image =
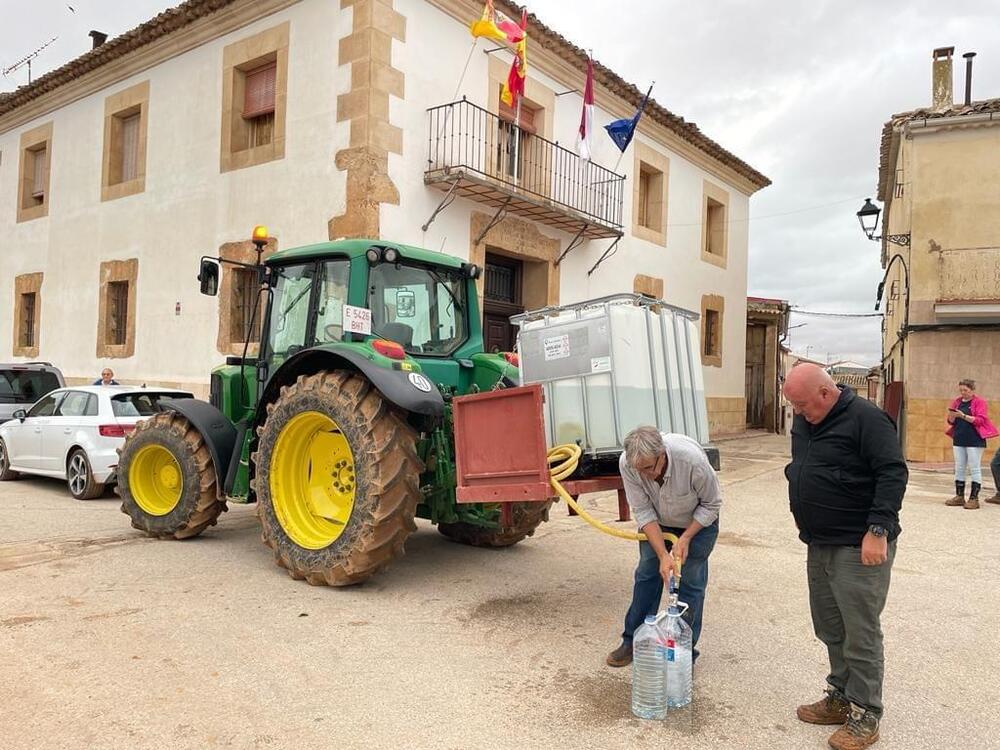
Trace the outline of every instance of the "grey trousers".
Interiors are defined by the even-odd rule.
[[[882,689],[884,672],[883,643],[880,616],[886,601],[896,549],[896,541],[889,543],[888,560],[880,566],[866,566],[862,564],[860,547],[851,547],[809,544],[808,548],[807,565],[810,605],[815,634],[827,646],[831,670],[826,682],[851,702],[881,717],[883,712]]]

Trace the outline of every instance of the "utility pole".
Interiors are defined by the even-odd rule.
[[[26,66],[28,71],[28,83],[30,86],[32,80],[31,67],[32,60],[36,57],[46,48],[58,39],[58,37],[54,37],[32,52],[22,58],[10,66],[2,70],[2,75],[6,78],[9,74],[18,70],[22,67]]]

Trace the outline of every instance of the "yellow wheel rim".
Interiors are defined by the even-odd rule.
[[[142,510],[151,515],[163,516],[173,511],[181,499],[183,488],[183,476],[180,466],[172,453],[162,445],[150,444],[139,449],[132,460],[129,469],[128,482],[132,497]]]
[[[281,430],[275,443],[270,463],[270,489],[273,507],[281,527],[295,544],[305,549],[322,549],[336,541],[344,531],[353,511],[356,486],[354,457],[348,441],[334,420],[322,413],[311,411],[295,415]]]

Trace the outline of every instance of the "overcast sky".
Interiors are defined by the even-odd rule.
[[[931,49],[952,45],[956,47],[955,90],[959,98],[964,90],[963,52],[976,51],[973,98],[1000,97],[1000,49],[995,45],[1000,18],[995,0],[964,1],[886,0],[882,2],[725,0],[701,3],[657,0],[530,0],[529,11],[642,89],[655,79],[654,98],[771,178],[774,184],[751,199],[749,295],[783,298],[807,311],[871,312],[880,275],[878,244],[864,239],[855,216],[865,196],[874,196],[880,129],[890,114],[930,104]],[[60,38],[38,57],[33,70],[35,77],[90,49],[87,32],[94,28],[115,36],[177,3],[158,0],[0,0],[4,28],[0,64],[5,68],[56,35]],[[878,362],[880,319],[826,319],[793,315],[792,324],[808,324],[790,332],[793,349],[815,357]],[[0,90],[10,90],[27,79],[22,71],[0,81]]]

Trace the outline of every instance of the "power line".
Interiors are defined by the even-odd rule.
[[[795,209],[788,211],[758,216],[750,216],[740,219],[728,219],[726,224],[743,223],[786,216],[820,209],[857,201],[862,200],[867,196],[858,196],[843,199],[833,202]],[[666,227],[702,226],[703,222],[678,223],[667,222]]]
[[[881,313],[851,313],[829,312],[810,311],[804,310],[794,307],[789,311],[794,314],[809,316],[839,318],[879,318],[883,317]]]

